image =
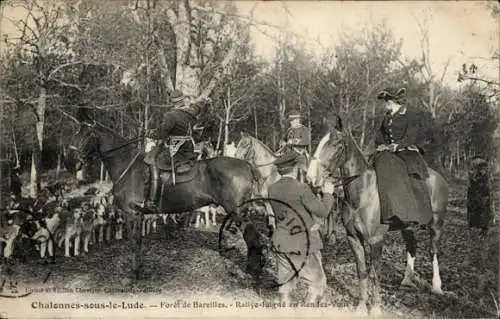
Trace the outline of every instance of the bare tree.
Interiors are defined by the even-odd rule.
[[[442,103],[441,99],[442,95],[442,91],[439,89],[447,73],[451,58],[448,59],[440,73],[433,68],[433,62],[431,59],[431,42],[429,26],[430,20],[429,15],[426,15],[422,22],[414,16],[415,19],[420,31],[420,43],[422,54],[421,62],[423,66],[421,70],[421,74],[428,89],[428,94],[427,99],[421,99],[422,102],[430,112],[433,119],[436,119],[438,110]]]
[[[25,63],[33,66],[36,76],[35,80],[38,88],[37,96],[32,98],[25,104],[31,107],[35,120],[36,143],[32,152],[31,183],[30,191],[32,196],[36,196],[40,187],[39,168],[41,153],[43,149],[43,145],[45,122],[45,116],[49,100],[48,89],[55,83],[61,86],[72,86],[66,83],[57,76],[66,69],[80,63],[72,59],[72,50],[66,36],[68,29],[68,22],[64,15],[64,8],[61,3],[53,2],[49,4],[35,0],[14,1],[14,5],[24,8],[26,12],[25,18],[18,21],[12,21],[20,35],[19,37],[6,39],[21,59],[21,63]]]

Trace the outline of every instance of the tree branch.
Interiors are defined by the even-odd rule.
[[[81,122],[79,121],[75,118],[75,117],[68,113],[64,111],[60,108],[55,108],[65,116],[73,120],[74,122],[79,123]]]
[[[467,75],[461,75],[462,79],[477,81],[483,82],[489,85],[495,85],[500,86],[500,82],[492,81],[476,77]]]
[[[71,62],[60,65],[50,72],[48,76],[47,75],[47,80],[51,80],[51,77],[62,69],[66,67],[75,65],[80,64],[83,62],[81,61],[73,61],[75,62]]]

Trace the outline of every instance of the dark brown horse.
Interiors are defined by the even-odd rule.
[[[163,206],[162,213],[181,213],[190,211],[213,203],[222,206],[229,215],[239,215],[240,205],[251,198],[260,180],[258,173],[248,162],[233,158],[220,156],[195,162],[198,167],[197,172],[193,177],[183,182],[179,181],[174,185],[166,185],[162,195]],[[145,181],[147,168],[144,162],[144,152],[136,147],[138,139],[129,141],[101,124],[87,119],[80,123],[80,128],[73,137],[69,147],[76,152],[76,156],[81,163],[87,162],[91,157],[96,156],[102,160],[108,172],[113,183],[112,192],[117,206],[130,216],[142,216],[141,209],[145,196]]]
[[[402,285],[413,285],[415,255],[417,246],[413,226],[404,222],[398,225],[385,225],[380,223],[380,208],[375,170],[370,166],[348,130],[343,127],[340,117],[335,117],[331,123],[329,133],[324,136],[320,142],[309,166],[308,176],[315,186],[322,184],[322,179],[331,178],[339,168],[341,174],[337,178],[342,179],[345,196],[344,206],[342,212],[343,223],[346,229],[348,240],[355,256],[361,292],[361,299],[357,309],[364,312],[369,305],[368,300],[368,289],[370,281],[372,285],[372,304],[371,312],[376,313],[380,311],[380,287],[379,278],[380,262],[384,236],[388,230],[401,230],[406,245],[407,255],[407,265]],[[432,246],[433,262],[432,292],[442,294],[438,260],[439,248],[439,242],[442,232],[443,221],[448,199],[448,187],[445,179],[434,170],[429,168],[429,176],[426,182],[429,190],[432,204],[433,218],[429,222]]]

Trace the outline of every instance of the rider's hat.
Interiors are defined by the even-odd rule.
[[[404,103],[405,102],[406,94],[406,89],[404,88],[398,88],[400,89],[394,88],[387,88],[378,93],[377,98],[377,99],[386,101],[390,101],[391,100],[400,104]]]
[[[288,114],[288,119],[291,120],[297,119],[301,119],[302,117],[300,113],[301,112],[295,111],[293,111]]]
[[[281,167],[290,167],[294,166],[299,163],[299,155],[292,149],[288,147],[287,147],[281,155],[273,162],[276,166]]]

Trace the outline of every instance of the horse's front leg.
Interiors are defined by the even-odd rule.
[[[144,220],[139,224],[141,224],[140,228],[141,226],[141,235],[143,238],[146,234],[146,219],[142,219]]]
[[[439,294],[443,294],[442,288],[442,284],[440,276],[438,257],[440,245],[440,240],[442,232],[443,221],[441,217],[438,213],[433,213],[433,219],[430,226],[430,230],[432,251],[433,258],[432,259],[433,274],[432,283],[432,292]]]
[[[359,237],[355,233],[348,233],[347,238],[355,257],[360,288],[360,297],[359,302],[355,310],[360,313],[364,313],[367,311],[368,295],[368,285],[369,281],[366,263],[365,248]]]
[[[155,217],[152,221],[151,225],[152,229],[152,232],[155,233],[157,232],[157,222],[158,216],[155,215]]]
[[[217,210],[218,209],[214,208],[212,210],[211,208],[210,214],[212,217],[212,225],[215,226],[217,225],[216,217],[217,215]]]
[[[47,247],[47,240],[40,243],[40,258],[45,258]]]
[[[195,219],[195,223],[193,227],[195,228],[199,228],[201,221],[201,211],[194,211],[193,214],[194,212]],[[189,223],[185,226],[188,227],[190,223],[191,222],[187,222]],[[189,221],[189,218],[188,219]]]
[[[111,239],[111,231],[112,225],[109,221],[106,225],[105,230],[106,235],[105,233],[106,242],[109,242]]]
[[[364,249],[366,258],[370,258],[370,267],[369,269],[372,282],[372,303],[370,311],[370,315],[375,316],[379,316],[381,313],[381,305],[382,301],[380,293],[380,274],[381,258],[384,242],[384,236],[388,230],[388,225],[372,225],[372,228],[377,227],[375,232],[367,239],[367,243],[365,243],[365,249],[367,245],[370,247],[369,256]]]
[[[49,238],[47,241],[47,248],[49,257],[53,257],[54,255],[54,243],[52,239],[53,238]]]
[[[98,234],[99,232],[98,239],[98,243],[103,243],[104,241],[104,230],[106,225],[103,223],[98,226]]]
[[[210,222],[211,208],[208,208],[205,212],[204,214],[205,218],[205,228],[209,228],[210,226]]]
[[[414,265],[416,257],[416,253],[417,243],[413,229],[406,228],[401,231],[402,236],[405,243],[407,256],[407,263],[403,280],[402,279],[401,285],[415,287],[415,284],[413,283]]]

